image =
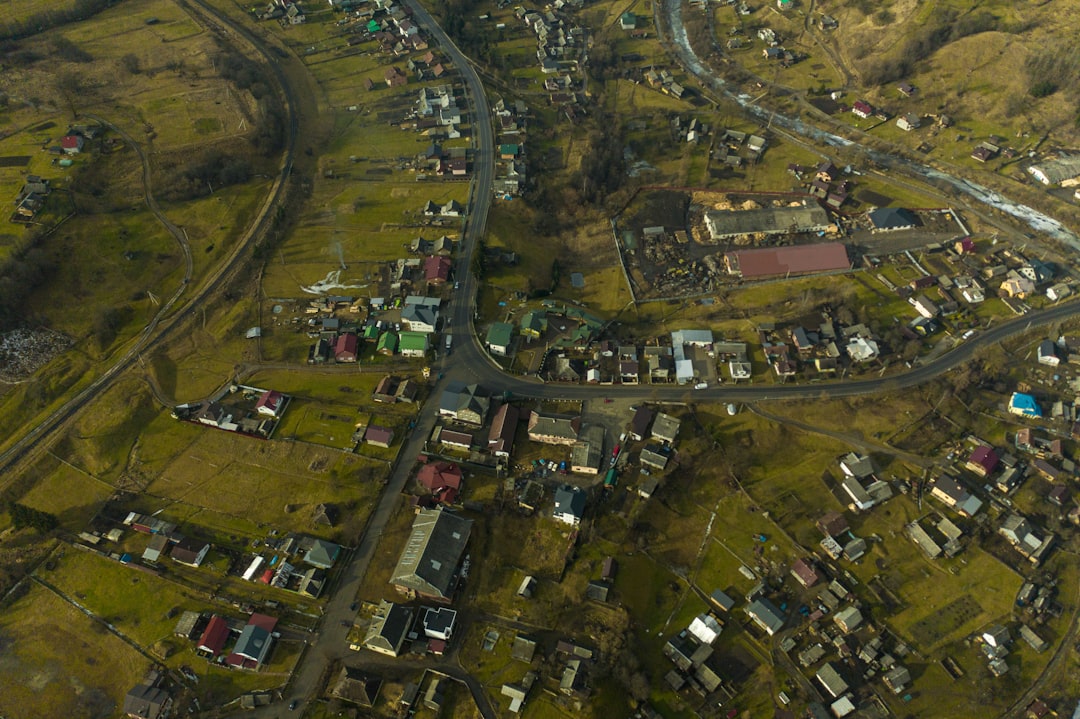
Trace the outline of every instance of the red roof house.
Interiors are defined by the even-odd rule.
[[[981,445],[973,451],[966,464],[966,467],[980,476],[985,477],[991,474],[997,467],[999,462],[999,458],[993,449],[985,445]]]
[[[417,480],[419,484],[433,492],[445,487],[450,487],[454,489],[459,489],[462,481],[462,471],[458,465],[442,461],[425,464],[417,475]]]
[[[818,574],[812,565],[804,559],[800,558],[792,565],[790,572],[793,577],[805,588],[811,587],[818,582],[819,578]]]
[[[267,390],[259,399],[256,404],[256,409],[258,413],[276,417],[279,411],[283,406],[284,394],[273,390]]]
[[[72,134],[63,137],[61,141],[61,147],[65,153],[71,155],[80,153],[84,146],[84,138],[81,136]]]
[[[854,103],[851,110],[853,114],[855,114],[859,117],[865,119],[874,114],[874,110],[872,106],[864,101],[860,100]]]
[[[392,429],[372,424],[367,427],[364,434],[364,441],[369,444],[386,448],[388,448],[392,442],[394,434]]]
[[[424,260],[424,275],[426,282],[434,284],[441,284],[446,282],[449,278],[451,267],[451,261],[448,257],[438,256],[430,256]]]
[[[198,642],[197,651],[204,652],[216,657],[221,653],[229,636],[229,629],[224,619],[220,616],[214,615],[211,619]]]
[[[356,335],[351,333],[345,333],[338,336],[335,346],[335,360],[338,362],[355,362],[357,359],[358,343],[358,339]]]

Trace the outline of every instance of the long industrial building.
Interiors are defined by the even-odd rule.
[[[784,277],[845,270],[850,269],[851,265],[845,246],[840,242],[811,244],[741,250],[725,253],[724,264],[727,272],[745,279],[761,279],[771,277]]]
[[[705,213],[705,224],[713,241],[735,238],[754,234],[767,235],[820,232],[836,232],[837,228],[824,208],[813,202],[804,202],[800,205],[781,207],[771,207],[752,210],[710,210]]]

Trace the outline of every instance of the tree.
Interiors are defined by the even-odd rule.
[[[18,530],[29,527],[36,529],[41,532],[48,532],[57,527],[59,523],[55,515],[20,504],[16,502],[11,502],[8,508],[14,528]]]

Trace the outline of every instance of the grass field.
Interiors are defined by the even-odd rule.
[[[92,620],[45,588],[31,582],[28,592],[0,613],[0,632],[5,648],[0,660],[3,671],[0,680],[0,712],[10,716],[60,716],[83,717],[108,716],[150,665],[149,661],[120,639],[108,633],[101,624]]]

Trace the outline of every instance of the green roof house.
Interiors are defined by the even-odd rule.
[[[636,15],[631,12],[625,12],[620,18],[620,27],[624,30],[632,30],[636,29]]]
[[[373,19],[369,21],[367,27],[368,31],[374,34],[374,33],[379,32],[381,28],[378,22]]]
[[[403,356],[412,357],[423,357],[427,351],[429,347],[428,335],[424,333],[411,331],[402,331],[399,336],[399,341],[398,350]]]
[[[521,324],[521,333],[526,336],[538,338],[547,330],[548,323],[546,313],[542,311],[529,311],[523,318]]]
[[[379,334],[379,330],[376,324],[372,324],[365,327],[363,333],[363,339],[368,340],[377,341]]]
[[[512,324],[501,322],[495,322],[490,328],[487,334],[486,343],[490,352],[495,355],[502,356],[508,356],[510,345],[512,341],[514,328]]]
[[[502,144],[499,148],[500,159],[507,160],[517,158],[520,149],[518,144]]]
[[[340,553],[341,549],[339,545],[320,539],[316,539],[304,557],[305,563],[319,568],[326,569],[331,568],[338,557]]]
[[[398,344],[398,337],[396,333],[392,331],[388,331],[380,335],[376,348],[376,352],[386,355],[392,355],[396,352]]]

